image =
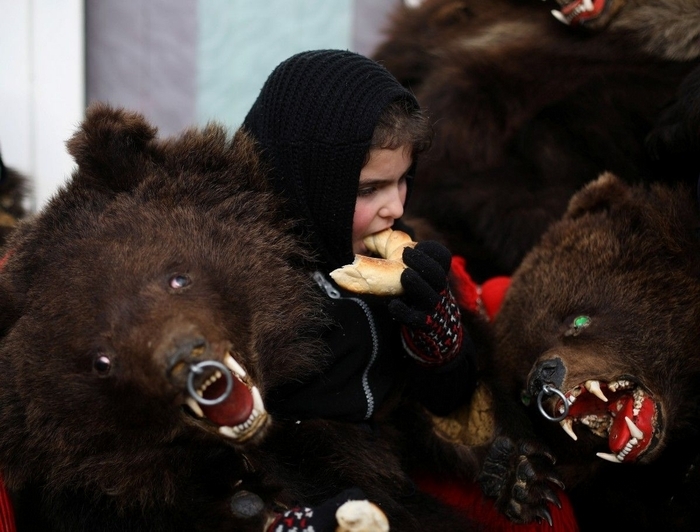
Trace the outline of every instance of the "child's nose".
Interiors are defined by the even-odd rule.
[[[403,216],[404,208],[404,199],[401,193],[398,189],[394,189],[391,193],[384,205],[380,210],[379,214],[383,217],[396,219]]]

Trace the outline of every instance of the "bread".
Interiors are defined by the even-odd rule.
[[[338,524],[335,532],[389,532],[389,523],[383,511],[375,504],[367,500],[351,500],[340,506],[336,512],[336,520]]]
[[[363,241],[368,250],[384,259],[396,261],[402,261],[402,256],[404,248],[408,246],[413,247],[417,243],[412,241],[409,235],[404,232],[390,229],[387,229],[382,231],[368,236]]]
[[[377,258],[360,255],[356,255],[353,263],[342,267],[330,272],[330,275],[341,288],[357,293],[364,293],[384,296],[401,294],[403,290],[400,280],[402,272],[406,267],[402,260],[403,251],[405,247],[414,247],[417,243],[412,241],[409,235],[401,231],[387,229],[364,238],[364,243],[369,251],[378,255],[383,258]]]

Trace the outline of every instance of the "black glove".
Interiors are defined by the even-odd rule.
[[[367,496],[358,488],[351,488],[315,507],[296,507],[286,511],[278,516],[265,532],[335,532],[337,525],[335,514],[339,507],[346,502],[353,500],[365,500]]]
[[[440,243],[433,241],[419,242],[414,248],[404,248],[403,261],[408,267],[402,272],[401,280],[404,291],[403,297],[392,300],[389,304],[389,310],[393,317],[402,323],[402,340],[408,354],[423,364],[430,366],[438,366],[446,363],[455,358],[461,349],[463,332],[459,308],[449,288],[447,275],[451,265],[451,252]]]

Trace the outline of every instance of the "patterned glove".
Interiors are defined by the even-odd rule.
[[[351,488],[328,500],[316,507],[295,507],[281,514],[271,523],[265,532],[335,532],[337,525],[335,514],[339,507],[346,502],[352,500],[365,500],[367,496],[358,488]]]
[[[402,272],[401,281],[404,288],[404,295],[389,302],[389,310],[393,317],[402,323],[402,341],[408,354],[423,364],[429,366],[443,365],[456,357],[461,348],[463,332],[459,308],[449,288],[447,275],[450,269],[451,253],[442,245],[434,241],[419,242],[414,248],[406,248],[403,253],[403,261],[409,267]]]

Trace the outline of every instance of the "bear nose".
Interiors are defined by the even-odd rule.
[[[167,372],[169,376],[173,377],[188,370],[191,365],[204,359],[210,351],[209,343],[202,337],[188,337],[180,338],[173,342],[172,346],[166,354],[167,368]]]
[[[536,365],[532,370],[529,381],[528,392],[535,397],[542,389],[545,384],[552,386],[559,389],[563,382],[566,371],[563,361],[558,356],[556,358],[545,360]]]

